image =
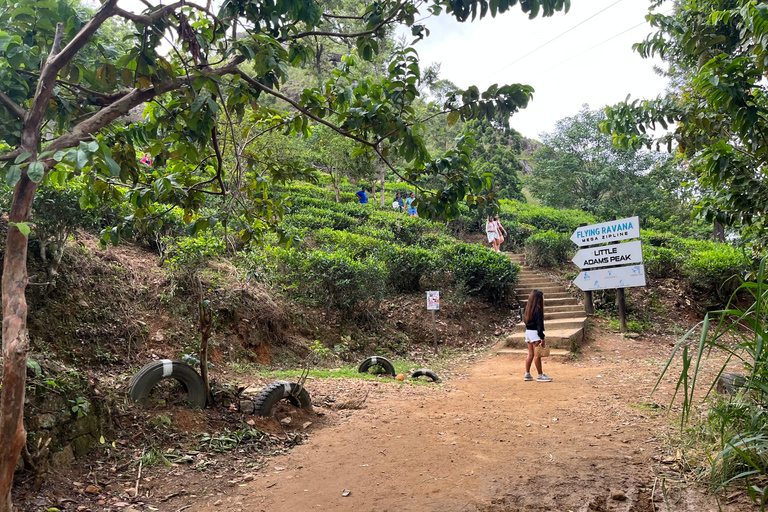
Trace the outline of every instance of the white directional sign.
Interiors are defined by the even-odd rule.
[[[580,247],[590,246],[603,243],[620,241],[640,237],[639,217],[635,216],[630,218],[621,219],[577,228],[570,238],[574,243]]]
[[[587,291],[646,286],[644,265],[633,265],[631,266],[599,270],[593,270],[581,272],[573,282],[582,290]]]
[[[611,245],[586,248],[578,251],[572,261],[581,269],[588,268],[596,268],[608,266],[635,264],[643,263],[642,243],[639,241],[633,241],[633,242]]]

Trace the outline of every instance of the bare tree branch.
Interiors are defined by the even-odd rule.
[[[32,104],[25,118],[24,129],[22,136],[22,146],[28,149],[36,148],[42,122],[48,107],[59,71],[84,47],[104,22],[113,15],[117,0],[107,0],[89,21],[60,52],[56,47],[62,40],[58,37],[59,27],[57,27],[57,35],[50,55],[42,69]]]
[[[1,91],[0,92],[0,103],[13,115],[22,121],[25,118],[27,111],[22,107],[12,100],[11,98]]]
[[[290,40],[311,36],[325,36],[343,38],[354,38],[363,36],[373,34],[392,21],[405,4],[400,3],[393,11],[390,16],[389,16],[372,29],[355,33],[340,33],[324,31],[311,31],[303,32],[288,38],[278,38],[278,41],[283,42]]]

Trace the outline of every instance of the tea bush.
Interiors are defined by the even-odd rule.
[[[551,230],[560,233],[566,233],[570,235],[581,223],[592,224],[597,222],[596,218],[591,214],[578,210],[558,210],[553,208],[528,204],[510,200],[501,200],[500,219],[504,225],[505,220],[509,223],[514,222],[530,225],[541,231]]]
[[[353,233],[323,229],[314,234],[313,238],[324,247],[335,250],[345,249],[355,258],[373,257],[385,263],[389,275],[388,282],[390,288],[396,291],[418,291],[421,277],[434,271],[436,258],[432,252],[419,247],[398,246],[386,241]]]
[[[295,249],[288,249],[269,247],[263,251],[263,265],[271,269],[270,275],[273,281],[298,298],[340,309],[353,309],[358,303],[369,301],[377,302],[385,295],[388,273],[383,262],[371,256],[361,259],[356,259],[346,250],[327,251],[317,250],[302,252]]]
[[[445,232],[444,226],[440,225],[418,217],[410,217],[404,214],[392,211],[384,211],[378,210],[371,213],[366,225],[375,228],[388,230],[392,232],[396,241],[406,245],[417,244],[420,238],[425,234],[431,232]]]
[[[710,248],[701,247],[697,250],[693,251],[685,258],[684,269],[685,276],[689,279],[694,287],[716,293],[720,298],[727,297],[741,284],[740,278],[744,277],[749,268],[747,259],[739,249],[728,245],[711,242],[705,242],[701,245],[710,245],[715,246]]]
[[[564,263],[569,262],[575,249],[574,243],[570,240],[570,235],[549,230],[531,235],[525,242],[525,259],[527,264],[536,267],[543,267],[547,268],[558,267]]]
[[[670,248],[644,244],[643,249],[643,258],[647,275],[654,278],[680,277],[684,261],[684,257],[678,252]]]
[[[512,286],[517,282],[520,267],[512,262],[505,255],[479,245],[458,242],[442,248],[440,256],[443,268],[451,272],[456,283],[466,288],[470,294],[482,296],[492,302],[499,304],[506,302],[512,290]]]

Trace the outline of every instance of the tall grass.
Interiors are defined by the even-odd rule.
[[[708,413],[696,430],[700,441],[708,452],[708,475],[716,493],[731,484],[744,486],[752,499],[763,511],[768,501],[768,416],[765,409],[768,404],[768,353],[766,345],[766,328],[768,324],[768,284],[766,273],[766,259],[762,259],[754,282],[742,282],[730,298],[725,309],[707,313],[703,321],[684,335],[678,342],[657,383],[654,391],[670,368],[675,356],[681,351],[683,368],[675,389],[673,401],[682,394],[682,428],[691,420],[691,412],[695,402],[695,392],[700,383],[704,363],[713,353],[727,356],[705,396],[711,398]],[[745,383],[732,395],[720,397],[712,393],[719,378],[731,362],[739,362],[745,374]],[[749,306],[740,309],[737,304],[737,298],[750,297]],[[699,326],[701,330],[697,343],[691,343]]]

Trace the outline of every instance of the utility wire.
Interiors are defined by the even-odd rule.
[[[517,63],[539,50],[587,22],[614,6],[623,1],[624,0],[618,0],[594,14],[572,27],[537,47],[514,61],[499,69],[496,74]]]
[[[593,50],[598,47],[611,41],[639,27],[647,24],[647,20],[642,22],[627,29],[583,51],[564,60],[559,63],[544,70],[535,74],[534,76],[540,75],[546,73],[567,63],[572,60]],[[673,9],[661,14],[668,14],[670,13],[675,9]]]

